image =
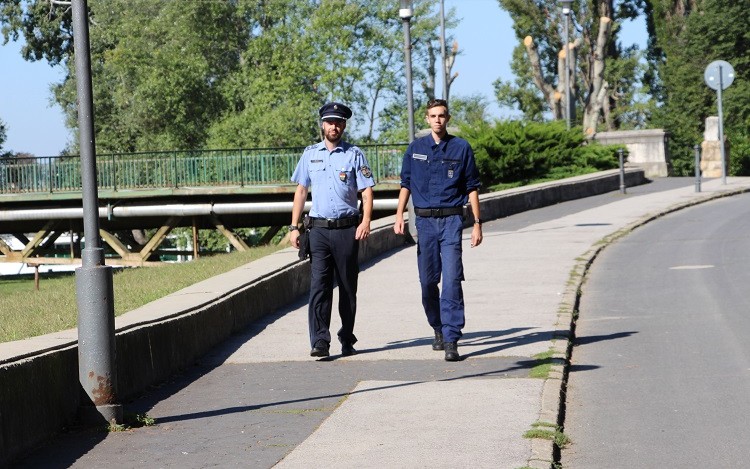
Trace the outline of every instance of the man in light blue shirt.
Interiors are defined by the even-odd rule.
[[[353,114],[348,107],[339,103],[328,103],[319,109],[324,136],[324,140],[305,149],[292,177],[292,181],[297,183],[294,200],[290,230],[290,241],[293,246],[299,249],[299,234],[298,227],[310,187],[313,187],[312,206],[309,216],[312,220],[309,236],[311,265],[311,282],[308,317],[312,357],[329,357],[330,340],[330,326],[334,278],[339,285],[339,313],[342,323],[338,338],[342,346],[342,356],[348,356],[357,353],[353,346],[358,341],[353,332],[356,313],[356,297],[359,268],[358,259],[358,242],[369,237],[373,203],[373,187],[375,183],[368,163],[362,150],[342,140],[347,120]],[[358,192],[362,193],[362,212],[357,208]]]

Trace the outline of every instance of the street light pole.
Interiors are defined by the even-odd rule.
[[[86,0],[72,0],[75,73],[77,92],[80,157],[81,164],[83,217],[85,245],[81,255],[83,265],[76,270],[76,296],[78,308],[78,333],[79,381],[84,393],[79,410],[81,421],[87,424],[123,423],[122,407],[117,402],[117,381],[115,353],[113,282],[112,268],[106,265],[99,230],[98,188],[96,166],[93,101],[88,24],[89,20]]]
[[[559,0],[559,2],[562,6],[562,12],[564,16],[564,35],[565,57],[564,63],[565,71],[565,111],[566,127],[569,131],[571,127],[571,103],[570,82],[569,33],[569,18],[572,0]]]
[[[446,56],[446,46],[445,42],[446,38],[445,33],[445,21],[444,4],[444,0],[441,0],[440,7],[440,15],[441,37],[441,53],[442,65],[443,85],[443,89],[442,96],[447,103],[448,99],[448,94],[449,78],[447,69]]]
[[[413,94],[412,85],[410,24],[413,13],[413,4],[412,0],[399,0],[399,15],[402,19],[404,30],[404,47],[405,59],[406,81],[407,103],[409,139],[409,143],[413,142],[415,138]],[[407,209],[409,213],[409,218],[408,229],[411,236],[416,239],[417,233],[415,223],[414,208],[412,198],[410,197],[407,204]]]
[[[409,135],[409,144],[415,139],[414,127],[414,116],[413,101],[412,78],[411,44],[410,33],[410,21],[413,15],[413,11],[412,0],[400,0],[400,4],[399,15],[402,19],[404,31],[404,46],[405,60],[406,82],[408,117]]]

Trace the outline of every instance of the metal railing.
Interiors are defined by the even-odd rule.
[[[190,150],[186,151],[103,154],[97,156],[97,177],[99,190],[119,190],[229,186],[288,185],[304,147],[222,150]],[[74,192],[81,191],[81,164],[79,155],[72,156],[0,158],[0,194]],[[399,181],[402,157],[407,144],[383,145],[359,145],[366,155],[376,181]]]

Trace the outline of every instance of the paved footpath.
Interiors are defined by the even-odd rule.
[[[458,348],[464,359],[456,363],[444,362],[442,352],[431,351],[432,333],[421,310],[415,246],[407,246],[363,266],[359,284],[359,306],[356,330],[358,355],[342,359],[334,342],[330,359],[310,359],[307,335],[306,300],[300,299],[224,343],[183,374],[124,407],[126,412],[148,413],[158,424],[127,432],[111,433],[74,431],[66,433],[14,467],[19,468],[276,468],[431,468],[438,467],[511,469],[551,467],[551,444],[523,437],[539,421],[553,423],[557,417],[559,388],[548,384],[558,380],[529,377],[537,356],[555,347],[554,331],[571,326],[558,315],[581,279],[572,273],[593,256],[600,241],[617,234],[654,215],[722,193],[750,188],[750,178],[730,178],[725,186],[718,180],[704,181],[702,193],[696,193],[691,179],[663,179],[640,187],[566,203],[485,223],[483,245],[470,250],[470,231],[464,232],[465,295],[468,321]],[[340,325],[334,314],[333,333]]]

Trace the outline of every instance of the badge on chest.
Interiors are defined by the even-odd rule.
[[[339,173],[339,178],[342,182],[346,182],[347,180],[347,173],[343,167],[342,169]]]

